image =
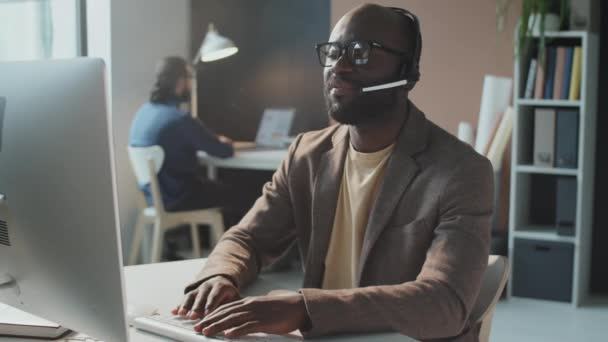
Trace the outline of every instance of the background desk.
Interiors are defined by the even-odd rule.
[[[162,312],[167,312],[181,302],[184,286],[192,280],[204,264],[205,259],[183,261],[131,266],[126,266],[124,272],[126,295],[126,301],[135,305],[152,304]],[[301,285],[303,275],[299,272],[293,271],[280,273],[266,273],[261,275],[252,286],[245,291],[245,295],[256,295],[265,294],[275,289],[297,290]],[[415,340],[395,333],[385,334],[374,334],[353,336],[349,335],[320,339],[314,341],[321,341],[390,342],[395,341],[410,342]],[[168,341],[165,338],[131,328],[130,333],[131,342],[153,342]],[[0,338],[1,342],[40,342],[41,340],[10,338]]]
[[[235,156],[228,158],[218,158],[210,156],[206,152],[199,151],[197,155],[199,162],[207,167],[208,173],[208,178],[212,180],[217,180],[217,169],[221,168],[244,169],[255,170],[274,171],[278,169],[283,159],[287,156],[288,150],[286,149],[279,150],[253,150],[235,151]]]

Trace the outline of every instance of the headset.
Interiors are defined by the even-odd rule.
[[[393,82],[378,85],[364,88],[360,91],[367,92],[392,88],[401,86],[405,86],[407,90],[411,90],[420,78],[419,64],[421,53],[422,40],[419,21],[416,15],[406,9],[394,7],[387,7],[400,15],[402,15],[413,23],[415,32],[415,41],[413,59],[409,61],[407,55],[404,56],[402,66],[399,75],[400,80]]]

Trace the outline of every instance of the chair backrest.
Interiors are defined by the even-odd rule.
[[[471,313],[471,320],[476,323],[481,323],[481,329],[486,337],[485,341],[489,335],[489,329],[494,309],[506,284],[509,272],[509,263],[506,257],[495,255],[489,255],[488,265],[484,274],[480,291],[476,302]],[[480,335],[480,341],[482,341],[481,334]]]
[[[164,150],[158,144],[153,146],[145,147],[128,147],[128,151],[131,162],[137,181],[141,185],[150,184],[154,206],[158,213],[164,212],[164,207],[158,181],[157,174],[161,168],[164,161]]]

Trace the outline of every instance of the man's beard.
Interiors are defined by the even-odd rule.
[[[378,123],[384,121],[389,114],[398,104],[398,88],[375,91],[367,93],[361,93],[352,98],[352,101],[345,103],[333,102],[329,95],[327,88],[324,92],[327,109],[330,117],[340,123],[350,125],[362,125]]]

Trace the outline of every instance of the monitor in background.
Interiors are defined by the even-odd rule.
[[[264,147],[284,147],[285,143],[289,136],[295,113],[295,109],[293,108],[284,109],[276,108],[269,108],[264,111],[257,133],[255,142],[257,146]]]
[[[96,59],[0,63],[0,95],[4,109],[0,121],[0,301],[43,318],[51,320],[71,329],[108,341],[127,341],[127,328],[123,298],[122,267],[110,120],[106,107],[103,61]]]
[[[295,114],[295,108],[267,108],[264,112],[257,131],[255,142],[237,141],[234,145],[237,150],[256,150],[279,149],[285,149],[291,142],[289,135],[293,122]]]

